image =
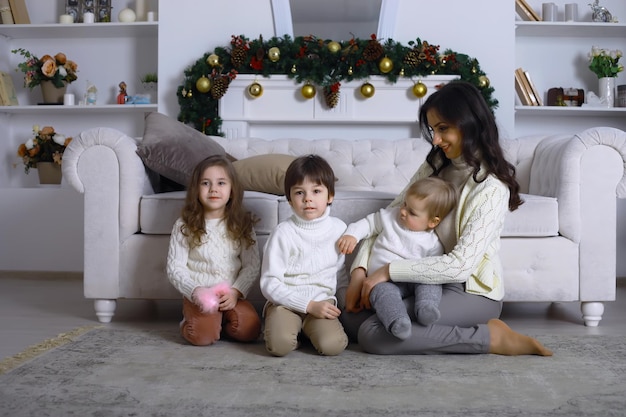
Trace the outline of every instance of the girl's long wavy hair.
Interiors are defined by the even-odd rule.
[[[519,192],[520,187],[515,177],[515,167],[505,159],[504,154],[499,142],[499,134],[494,116],[478,89],[473,85],[464,81],[454,81],[447,84],[430,96],[420,108],[419,117],[419,123],[423,136],[432,143],[433,137],[427,118],[427,113],[433,109],[445,122],[458,128],[462,135],[462,156],[473,170],[473,179],[477,182],[483,182],[487,177],[477,178],[482,163],[486,169],[486,174],[493,174],[501,181],[507,185],[510,191],[509,206],[510,211],[517,209],[523,202],[520,197]],[[426,159],[427,163],[432,167],[436,175],[451,162],[439,147],[433,146]]]
[[[229,237],[236,242],[245,243],[248,247],[256,242],[253,237],[253,228],[258,220],[252,214],[243,207],[243,187],[238,179],[232,163],[223,155],[213,155],[203,160],[197,164],[193,171],[188,187],[184,206],[181,214],[183,222],[181,232],[187,237],[190,247],[199,246],[205,233],[205,227],[204,208],[199,200],[200,182],[203,174],[206,169],[213,166],[219,166],[223,168],[231,182],[231,195],[224,212],[224,217]]]

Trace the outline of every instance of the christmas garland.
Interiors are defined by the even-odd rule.
[[[385,76],[390,83],[395,83],[399,77],[416,78],[432,75],[458,75],[461,79],[476,85],[493,111],[499,103],[492,96],[494,91],[476,59],[451,50],[445,50],[443,54],[439,54],[439,47],[418,39],[409,42],[406,46],[390,39],[382,44],[373,34],[368,41],[355,38],[345,42],[320,39],[314,36],[298,37],[294,39],[287,35],[266,41],[261,37],[252,41],[242,35],[232,37],[229,47],[218,47],[212,52],[207,52],[184,72],[184,82],[177,89],[180,112],[177,119],[208,135],[221,135],[221,121],[218,111],[218,101],[227,91],[229,84],[239,73],[254,74],[266,77],[276,74],[283,74],[303,84],[302,95],[311,99],[315,94],[315,85],[322,88],[327,106],[334,107],[339,99],[341,81],[364,80],[373,75]],[[248,89],[252,95],[261,95],[262,87],[255,83],[257,87]],[[425,89],[413,88],[414,94],[419,97],[425,94]],[[362,89],[363,95],[371,91]]]

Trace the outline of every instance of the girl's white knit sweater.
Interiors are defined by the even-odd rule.
[[[336,242],[346,229],[346,225],[342,220],[330,216],[329,206],[322,217],[311,221],[303,219],[294,214],[287,220],[276,226],[265,245],[260,283],[261,290],[266,299],[276,305],[280,305],[298,313],[305,313],[310,301],[334,300],[341,308],[345,301],[337,294],[339,289],[345,289],[348,279],[344,263],[346,258],[338,251]]]
[[[167,262],[167,276],[172,285],[183,295],[190,300],[194,289],[198,287],[209,287],[222,282],[226,282],[241,292],[245,299],[260,273],[260,258],[257,243],[248,247],[232,240],[228,235],[225,222],[221,219],[206,219],[206,232],[201,245],[190,249],[186,237],[182,234],[181,227],[184,223],[180,217],[174,225],[170,240]]]

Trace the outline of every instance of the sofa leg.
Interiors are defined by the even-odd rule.
[[[116,300],[104,299],[98,299],[94,301],[94,306],[95,310],[98,320],[102,323],[110,323],[113,316],[116,308]]]
[[[581,302],[581,310],[585,326],[592,327],[597,327],[602,318],[602,315],[604,311],[604,304],[601,302]]]

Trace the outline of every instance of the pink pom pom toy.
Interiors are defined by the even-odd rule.
[[[222,282],[211,287],[200,287],[194,291],[194,297],[199,305],[203,313],[214,313],[218,311],[219,299],[221,296],[230,292],[230,285],[226,282]]]

